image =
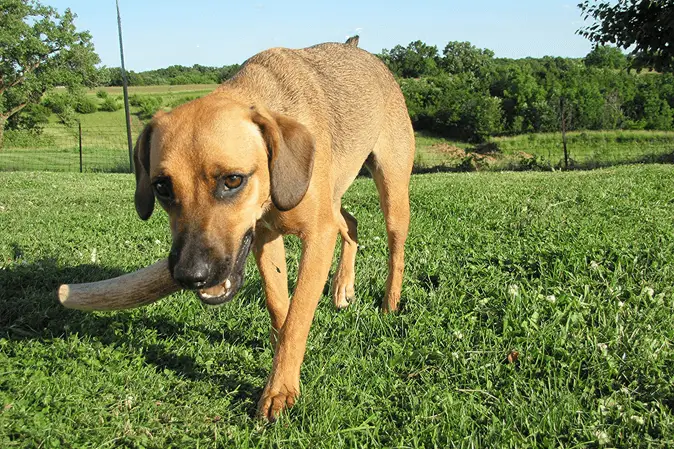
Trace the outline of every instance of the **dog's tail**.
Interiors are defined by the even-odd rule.
[[[357,35],[350,37],[346,40],[345,45],[351,46],[353,47],[357,47],[359,42],[359,36]]]

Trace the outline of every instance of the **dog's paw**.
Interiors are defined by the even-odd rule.
[[[290,388],[283,386],[280,388],[271,388],[268,386],[264,391],[261,398],[258,403],[257,417],[263,420],[273,422],[278,418],[282,411],[293,406],[299,396],[299,390],[294,388]]]
[[[343,275],[340,270],[335,276],[333,280],[333,301],[336,308],[341,309],[348,307],[350,303],[355,297],[354,276],[352,275]]]
[[[393,293],[388,293],[381,306],[382,312],[385,314],[397,312],[399,308],[400,295],[392,294]]]

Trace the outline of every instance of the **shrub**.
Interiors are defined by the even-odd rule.
[[[97,106],[97,102],[93,99],[87,96],[82,95],[75,100],[74,108],[77,113],[84,114],[90,114],[96,112],[98,108]]]
[[[49,95],[43,100],[43,104],[50,109],[53,113],[58,114],[64,113],[68,109],[73,109],[74,98],[69,94],[64,92],[62,93],[53,93]]]
[[[192,95],[190,96],[183,96],[171,99],[168,103],[167,106],[171,108],[174,108],[188,102],[196,99],[200,97],[197,95]]]
[[[43,124],[47,123],[52,112],[49,108],[42,104],[30,104],[24,108],[21,112],[10,117],[7,122],[6,129],[11,130],[30,130],[36,133],[41,132]]]
[[[96,96],[101,99],[105,99],[109,97],[109,93],[103,90],[99,90],[98,92],[97,90]]]
[[[117,99],[110,97],[108,97],[104,99],[104,100],[100,105],[100,110],[110,112],[114,112],[122,108],[121,104],[116,100]]]
[[[142,97],[141,96],[137,94],[132,94],[134,95],[129,96],[129,104],[136,107],[140,106],[141,101]]]
[[[11,129],[4,132],[4,147],[23,148],[50,147],[55,145],[55,137],[46,133],[42,133],[40,129],[32,129],[28,130],[24,129]]]
[[[152,117],[156,111],[162,107],[163,99],[159,96],[143,96],[139,102],[139,110],[137,114],[143,121]]]

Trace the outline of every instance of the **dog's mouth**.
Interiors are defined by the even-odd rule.
[[[228,302],[232,300],[243,284],[245,275],[245,262],[250,251],[254,237],[254,233],[251,229],[244,237],[236,258],[229,273],[223,281],[214,286],[196,291],[198,298],[204,303],[208,305],[220,305]]]

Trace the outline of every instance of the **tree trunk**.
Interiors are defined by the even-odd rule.
[[[0,150],[2,150],[4,142],[4,129],[7,119],[8,118],[0,116]]]

